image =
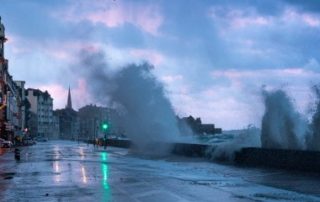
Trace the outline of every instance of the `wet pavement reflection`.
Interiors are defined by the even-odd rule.
[[[320,177],[315,175],[310,176],[300,175],[295,175],[281,171],[270,171],[259,169],[249,169],[239,168],[228,165],[221,165],[199,159],[170,156],[159,158],[142,157],[134,154],[125,149],[108,147],[106,150],[81,143],[66,141],[50,141],[21,149],[21,161],[15,161],[13,151],[9,151],[0,156],[0,201],[87,201],[150,201],[154,202],[161,201],[320,201],[320,190],[313,189],[320,181]]]
[[[110,201],[110,187],[108,183],[108,170],[107,151],[100,152],[98,149],[86,144],[78,144],[73,142],[63,141],[54,141],[46,143],[39,143],[36,145],[22,148],[21,155],[21,159],[18,164],[13,157],[13,153],[8,152],[0,157],[2,162],[0,170],[3,174],[6,169],[13,171],[16,176],[10,175],[5,177],[11,181],[2,182],[7,188],[0,190],[0,201],[91,201],[93,198],[96,201]]]

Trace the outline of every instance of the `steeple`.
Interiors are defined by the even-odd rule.
[[[72,105],[71,94],[70,87],[69,85],[68,98],[66,109],[72,109]]]

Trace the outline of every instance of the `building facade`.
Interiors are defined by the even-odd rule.
[[[93,140],[95,139],[103,136],[100,126],[101,126],[101,124],[105,122],[110,124],[110,111],[109,109],[105,107],[101,107],[94,105],[88,105],[79,109],[80,130],[80,139],[85,140]]]
[[[8,61],[4,55],[4,45],[7,40],[5,36],[5,28],[1,21],[1,16],[0,19],[0,137],[9,140],[13,140],[15,136],[21,135],[25,128],[25,124],[26,122],[25,118],[24,97],[23,93],[24,89],[24,81],[15,82],[12,77],[9,73],[8,68]]]
[[[104,132],[101,128],[101,127],[103,123],[107,123],[108,125],[107,135],[112,136],[123,136],[124,134],[124,130],[123,132],[121,125],[120,127],[119,115],[118,115],[116,110],[110,108],[93,105],[87,105],[81,108],[80,107],[78,114],[79,114],[80,124],[80,139],[85,140],[93,140],[97,138],[103,138],[104,136]]]
[[[52,139],[55,139],[56,140],[60,138],[60,124],[59,117],[55,115],[55,112],[53,112],[53,130]]]
[[[19,114],[19,124],[23,130],[24,131],[28,130],[27,129],[27,110],[29,109],[28,106],[28,102],[26,102],[25,81],[14,81],[17,87],[18,95],[19,99],[20,98],[18,106]]]
[[[31,114],[30,121],[29,119],[30,130],[29,130],[33,137],[34,136],[38,136],[47,138],[51,139],[54,135],[56,131],[54,131],[54,127],[53,106],[53,99],[47,91],[43,92],[38,89],[32,89],[30,88],[26,90],[26,96],[30,104],[30,108]]]

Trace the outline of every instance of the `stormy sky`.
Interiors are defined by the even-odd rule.
[[[143,0],[33,0],[0,0],[0,15],[5,26],[8,40],[4,54],[9,61],[10,72],[16,80],[25,80],[28,87],[38,88],[49,91],[54,99],[54,108],[63,108],[66,104],[68,86],[71,86],[74,105],[76,109],[93,101],[87,90],[90,84],[70,70],[70,66],[77,64],[80,50],[92,51],[103,50],[106,56],[108,65],[116,69],[133,62],[140,63],[145,60],[154,65],[154,75],[164,83],[167,93],[177,114],[183,116],[191,114],[202,118],[203,122],[212,123],[224,129],[244,128],[249,124],[256,124],[259,128],[264,108],[261,93],[262,86],[269,88],[283,88],[293,97],[299,111],[306,112],[312,96],[310,86],[320,82],[320,2],[316,0],[301,1],[287,0],[268,0],[262,1],[248,0],[238,1],[218,0],[214,1],[182,0],[169,1],[165,0],[152,1]]]

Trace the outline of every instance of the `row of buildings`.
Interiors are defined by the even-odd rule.
[[[20,136],[25,131],[26,125],[26,111],[27,105],[25,97],[25,91],[24,87],[25,83],[24,81],[14,81],[8,70],[8,60],[4,56],[4,45],[7,40],[5,36],[5,28],[1,21],[1,16],[0,19],[0,130],[1,138],[12,139],[16,136]]]
[[[110,108],[93,105],[87,105],[81,108],[77,111],[73,109],[70,88],[69,89],[67,103],[66,107],[63,109],[58,109],[53,111],[53,118],[58,121],[54,123],[59,127],[55,127],[53,133],[58,135],[54,135],[51,137],[60,139],[79,140],[90,140],[104,137],[104,132],[101,127],[103,123],[108,123],[109,126],[108,131],[108,135],[116,135],[123,134],[120,128],[116,124],[118,117],[116,110]]]
[[[30,89],[25,89],[25,81],[15,81],[9,72],[9,67],[8,60],[5,58],[4,53],[5,46],[4,45],[7,40],[5,36],[5,28],[1,21],[1,16],[0,18],[0,138],[11,140],[24,137],[35,131],[35,127],[39,134],[45,134],[49,129],[51,123],[50,116],[47,112],[52,111],[53,100],[48,92],[41,92],[40,90]],[[42,124],[37,125],[39,121]]]
[[[38,89],[29,88],[25,89],[25,81],[16,81],[9,73],[8,61],[4,55],[4,45],[7,40],[5,36],[5,28],[1,21],[0,16],[0,138],[10,140],[21,139],[31,137],[42,137],[50,139],[91,139],[103,136],[102,132],[99,128],[100,123],[111,122],[112,117],[117,117],[114,110],[93,105],[89,105],[81,108],[78,112],[72,108],[72,104],[70,88],[68,93],[67,104],[64,109],[53,110],[53,99],[47,91],[42,91]],[[118,130],[114,124],[108,131],[110,133],[118,133]]]
[[[53,110],[53,99],[47,91],[43,92],[38,89],[29,89],[31,88],[25,90],[26,102],[29,103],[28,112],[29,116],[27,116],[25,125],[28,127],[26,131],[28,131],[27,135],[33,137],[41,137],[51,139],[85,140],[94,139],[105,136],[100,127],[102,123],[107,123],[111,126],[108,131],[108,135],[115,134],[119,134],[119,129],[115,124],[111,124],[117,116],[117,114],[115,110],[109,108],[92,105],[88,105],[81,108],[77,111],[73,110],[70,87],[68,93],[67,104],[65,108],[61,109]]]

